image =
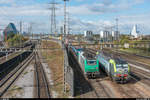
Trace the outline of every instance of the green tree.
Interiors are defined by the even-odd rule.
[[[14,37],[15,35],[15,34],[11,32],[11,33],[8,34],[7,39],[7,40]]]
[[[24,38],[22,35],[16,34],[14,36],[12,35],[9,36],[12,37],[7,40],[9,46],[15,46],[20,45],[20,42],[22,42],[22,43],[28,40],[29,39]]]
[[[126,43],[129,43],[129,36],[123,35],[121,37],[120,44],[123,45]]]

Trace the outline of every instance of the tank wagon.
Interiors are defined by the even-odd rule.
[[[100,61],[100,65],[103,71],[104,70],[107,74],[112,80],[113,82],[113,80],[117,82],[126,83],[130,78],[129,74],[130,72],[130,68],[127,62],[124,60],[120,58],[116,58],[112,57],[108,54],[104,53],[99,53],[99,55],[97,55],[97,59]]]
[[[84,52],[83,48],[78,48],[78,49],[74,47],[71,47],[73,52],[74,52],[77,58],[81,68],[83,72],[86,77],[91,78],[89,77],[93,78],[97,77],[99,74],[99,61],[95,58],[97,57],[94,57],[91,55],[85,52]]]

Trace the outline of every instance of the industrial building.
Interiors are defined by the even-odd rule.
[[[84,31],[84,37],[92,37],[93,33],[92,31]]]
[[[93,42],[93,32],[91,31],[84,31],[84,37],[85,41],[91,42],[92,40]]]
[[[100,40],[104,42],[108,42],[116,40],[118,40],[120,35],[119,36],[120,32],[115,31],[110,31],[112,32],[108,31],[100,31]]]

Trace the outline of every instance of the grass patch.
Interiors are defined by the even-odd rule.
[[[52,50],[48,50],[45,52],[44,50],[42,53],[43,56],[47,58],[47,62],[50,68],[52,73],[52,77],[54,84],[52,87],[52,91],[56,91],[58,94],[58,98],[68,98],[69,94],[69,93],[68,91],[65,95],[63,92],[63,71],[64,59],[64,55],[60,45],[58,43],[50,41],[43,41],[42,44],[43,49],[45,47],[46,47]],[[54,49],[58,48],[57,49],[57,50]]]

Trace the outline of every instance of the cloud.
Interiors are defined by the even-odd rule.
[[[85,30],[91,30],[95,32],[95,33],[99,33],[100,30],[104,29],[105,26],[109,26],[107,27],[113,26],[114,23],[110,20],[105,20],[93,21],[92,18],[88,20],[85,20],[77,18],[78,16],[101,15],[110,14],[118,12],[124,12],[132,9],[133,6],[144,3],[145,1],[150,2],[147,0],[117,0],[117,2],[115,2],[111,0],[97,0],[97,2],[94,2],[90,4],[86,3],[85,4],[81,4],[73,5],[69,6],[69,11],[71,15],[76,16],[74,19],[73,17],[70,23],[71,23],[72,30],[77,33],[79,32],[83,32]],[[22,19],[26,19],[25,22],[25,27],[30,21],[34,21],[38,23],[43,23],[41,26],[41,24],[34,28],[35,31],[42,31],[46,32],[50,31],[49,27],[51,26],[47,23],[49,23],[50,17],[49,15],[51,14],[50,10],[47,9],[49,5],[45,3],[39,3],[34,0],[0,0],[0,4],[8,4],[10,5],[6,5],[0,6],[0,13],[1,15],[0,20],[1,24],[5,25],[7,23],[12,22],[16,23],[17,27],[19,26],[18,22]],[[146,20],[150,17],[150,16],[146,14],[147,15],[142,14],[144,15],[131,15],[123,16],[123,15],[119,17],[120,27],[119,27],[122,32],[125,32],[125,30],[130,30],[128,29],[133,27],[132,26],[133,24],[137,24],[142,25],[142,26],[146,31],[150,31],[150,28],[148,27],[150,22]],[[56,14],[58,17],[63,16],[64,12],[63,4],[60,4],[56,7],[60,8],[56,11]],[[58,28],[63,25],[63,22],[59,22]],[[75,2],[81,2],[84,0],[78,0]],[[45,23],[42,22],[47,22]]]
[[[72,25],[70,25],[72,29],[73,34],[74,33],[82,33],[82,35],[85,30],[90,30],[97,34],[101,33],[100,32],[100,30],[104,30],[106,29],[110,31],[112,26],[112,30],[116,30],[115,28],[116,24],[112,21],[108,20],[99,20],[95,21],[91,20],[84,20],[77,18],[73,17],[71,20],[70,24]],[[149,25],[150,21],[146,19],[150,18],[150,14],[146,14],[140,15],[140,14],[138,15],[132,15],[120,16],[119,19],[119,28],[120,32],[125,34],[129,34],[135,24],[137,24],[138,27],[138,31],[140,31],[140,33],[145,34],[149,34],[150,30],[150,29]]]
[[[77,2],[81,2],[85,0],[76,0]]]
[[[0,4],[10,4],[14,2],[14,0],[0,0]]]
[[[143,2],[147,0],[116,0],[117,2],[115,3],[113,2],[114,0],[102,0],[98,2],[94,2],[91,4],[85,4],[74,6],[69,7],[70,10],[72,14],[77,15],[87,15],[92,14],[96,15],[108,13],[120,12],[125,11],[131,10],[133,6],[136,6],[134,5],[145,3]]]

